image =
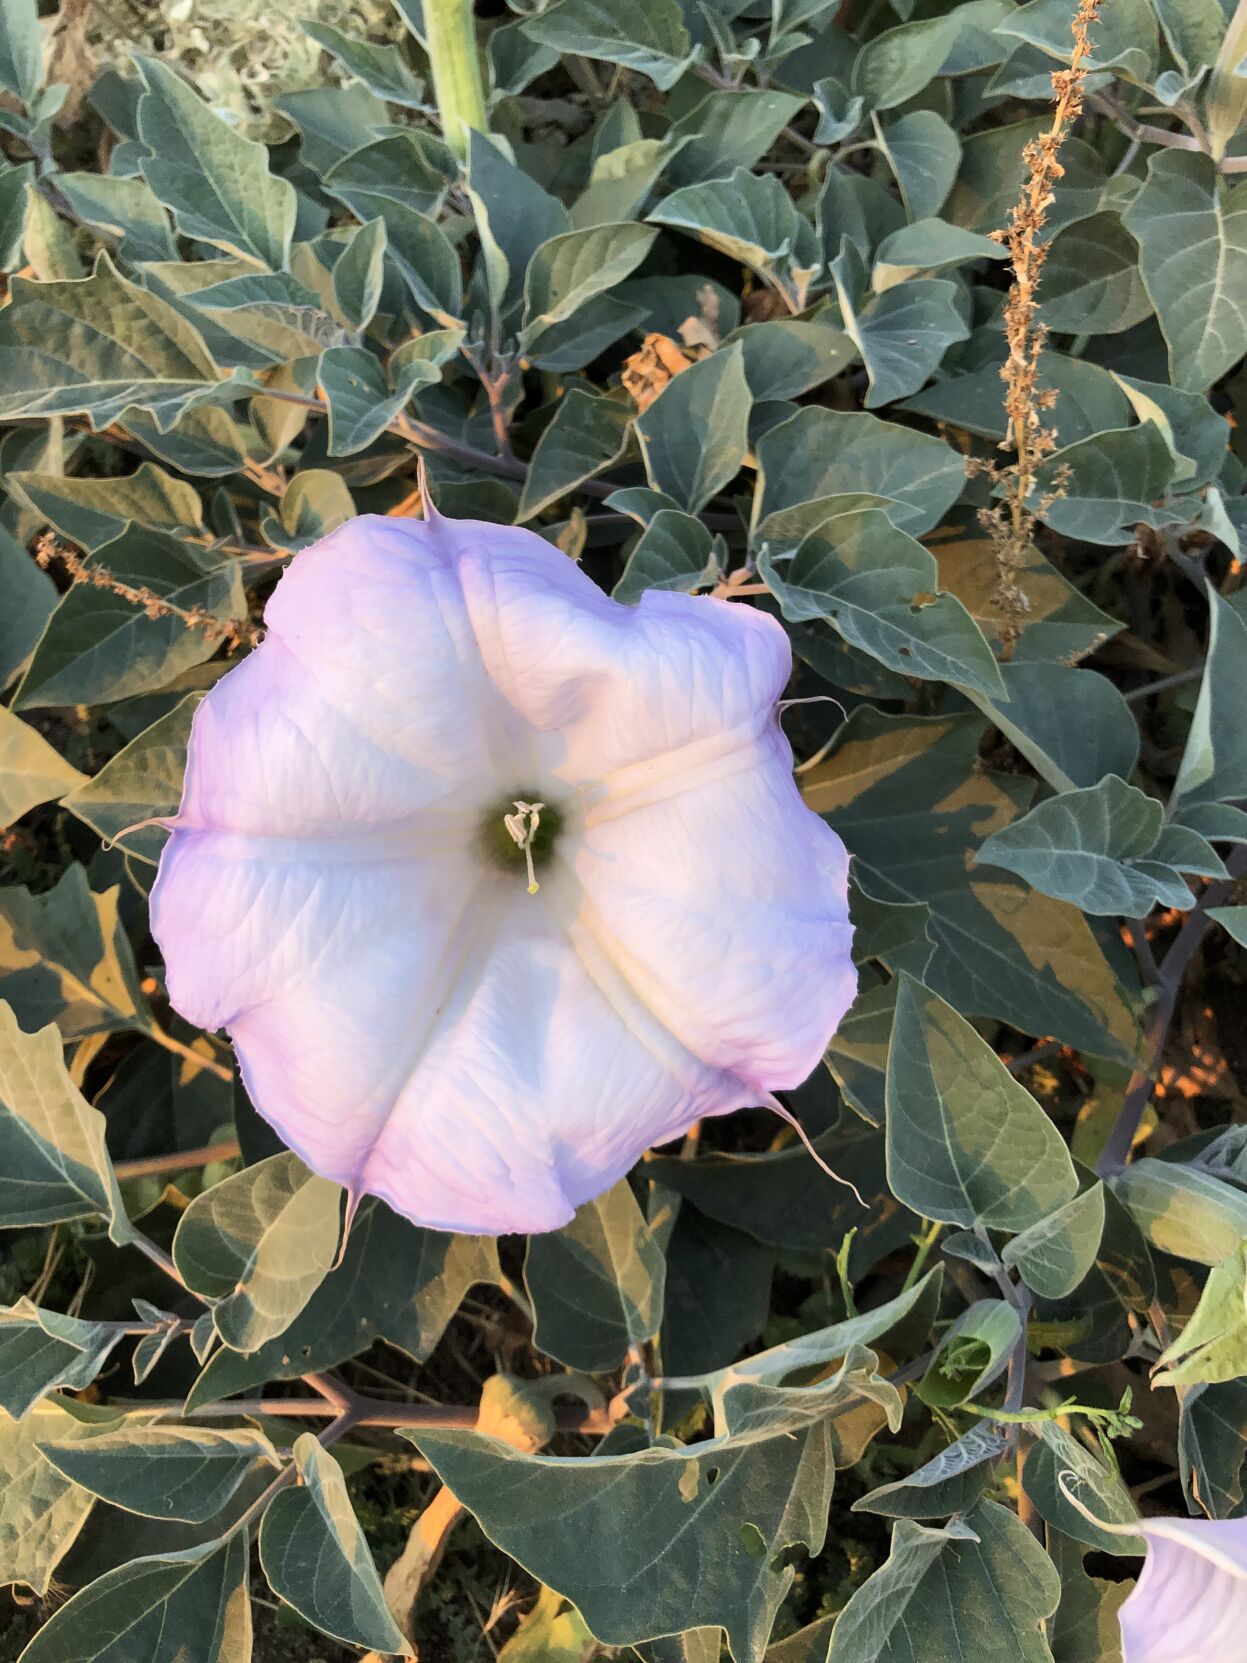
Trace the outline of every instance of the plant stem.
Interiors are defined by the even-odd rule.
[[[195,1170],[213,1163],[237,1158],[241,1152],[238,1140],[232,1139],[184,1151],[114,1162],[114,1169],[119,1179],[126,1179]]]
[[[473,18],[472,0],[424,0],[423,10],[435,99],[445,139],[461,160],[467,157],[470,131],[485,133],[489,128]]]
[[[1230,877],[1209,884],[1197,900],[1161,964],[1157,984],[1158,994],[1148,1037],[1146,1063],[1134,1073],[1116,1121],[1096,1168],[1101,1176],[1110,1176],[1123,1169],[1156,1085],[1155,1072],[1160,1062],[1176,1010],[1183,977],[1211,925],[1208,910],[1221,904],[1229,895],[1237,878],[1247,874],[1247,845],[1238,845],[1225,862]]]
[[[168,1404],[145,1401],[135,1409],[169,1408],[188,1420],[253,1416],[276,1418],[342,1418],[349,1412],[352,1425],[383,1428],[422,1427],[431,1429],[476,1428],[480,1406],[403,1404],[351,1394],[346,1399],[349,1408],[341,1408],[324,1397],[229,1400],[184,1412],[181,1402],[172,1400]],[[614,1425],[608,1409],[555,1408],[558,1429],[588,1435],[604,1435]]]
[[[195,1064],[199,1068],[206,1069],[227,1083],[232,1083],[233,1075],[230,1068],[199,1052],[175,1038],[153,1022],[150,1026],[142,1030],[151,1039],[169,1052]]]

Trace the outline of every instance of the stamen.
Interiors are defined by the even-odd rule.
[[[540,823],[541,812],[546,805],[542,803],[531,803],[515,799],[514,806],[516,813],[503,816],[503,823],[506,830],[525,856],[528,878],[527,892],[531,895],[538,893],[539,885],[535,875],[533,856],[533,841]]]

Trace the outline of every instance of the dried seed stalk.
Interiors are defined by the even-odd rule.
[[[86,583],[116,594],[122,599],[142,609],[148,618],[177,617],[188,627],[199,630],[210,640],[224,642],[230,652],[242,645],[256,645],[257,633],[248,623],[215,618],[201,607],[182,608],[158,595],[148,587],[131,585],[120,579],[103,565],[85,563],[75,550],[60,542],[50,533],[43,533],[36,543],[34,551],[36,562],[45,569],[58,560],[74,584]]]
[[[1027,505],[1040,462],[1055,449],[1056,433],[1044,423],[1044,413],[1052,408],[1056,394],[1037,388],[1038,363],[1046,339],[1046,327],[1037,320],[1037,289],[1050,241],[1043,236],[1057,181],[1064,175],[1057,153],[1081,110],[1090,44],[1088,31],[1097,18],[1102,0],[1080,0],[1072,25],[1073,49],[1069,67],[1052,74],[1055,110],[1049,128],[1029,143],[1023,153],[1028,173],[1006,229],[993,235],[1008,247],[1013,277],[1003,313],[1009,355],[1002,369],[1009,431],[1000,448],[1014,451],[1014,460],[1003,472],[1005,488],[1002,503],[981,512],[980,520],[995,546],[999,580],[992,602],[1003,614],[1002,657],[1010,658],[1028,602],[1017,580],[1031,543],[1037,513]]]

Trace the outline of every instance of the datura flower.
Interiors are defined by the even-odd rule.
[[[1205,1519],[1150,1518],[1129,1527],[1146,1538],[1147,1554],[1141,1576],[1120,1611],[1124,1663],[1236,1663],[1247,1654],[1247,1520],[1213,1521]]]
[[[1100,1520],[1073,1492],[1076,1476],[1066,1472],[1059,1480],[1063,1493],[1079,1512],[1110,1534],[1144,1537],[1147,1550],[1142,1573],[1119,1611],[1123,1663],[1239,1663],[1247,1654],[1247,1519],[1213,1520],[1202,1518],[1150,1517],[1124,1524]]]
[[[295,557],[267,605],[265,641],[206,695],[193,718],[183,795],[152,896],[152,929],[165,955],[171,1003],[193,1023],[230,1031],[252,1102],[310,1168],[431,1228],[487,1233],[549,1231],[622,1176],[646,1148],[806,1078],[854,995],[843,845],[800,798],[776,709],[791,668],[787,636],[773,619],[739,604],[650,590],[635,608],[611,601],[567,558],[530,531],[434,517],[423,523],[368,516],[353,521]]]

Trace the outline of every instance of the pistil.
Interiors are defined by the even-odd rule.
[[[514,813],[503,815],[503,826],[525,857],[528,879],[527,892],[531,895],[537,893],[540,887],[535,875],[533,855],[533,844],[540,822],[541,811],[546,807],[544,803],[532,803],[522,800],[514,800]]]

